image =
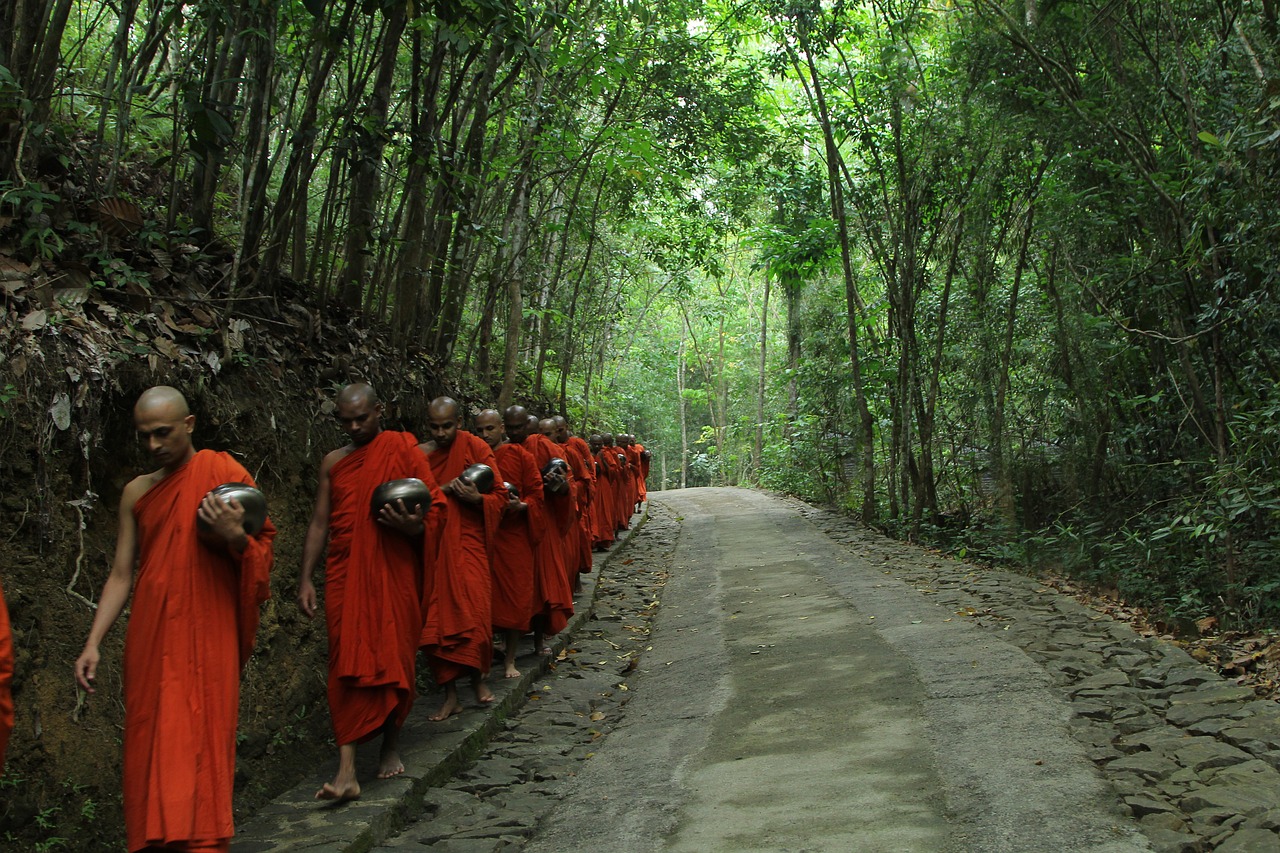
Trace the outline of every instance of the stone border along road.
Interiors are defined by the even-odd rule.
[[[377,741],[359,747],[358,768],[362,786],[361,799],[337,805],[316,802],[314,792],[333,775],[336,757],[326,760],[309,779],[290,789],[240,824],[230,853],[366,853],[433,808],[437,790],[474,761],[498,733],[506,729],[506,722],[546,681],[548,670],[560,669],[565,661],[575,657],[572,645],[589,620],[614,620],[613,613],[596,614],[597,597],[610,598],[615,584],[627,585],[628,576],[641,573],[618,569],[618,564],[628,562],[630,543],[649,518],[647,503],[643,514],[632,516],[630,532],[624,533],[608,552],[595,554],[594,571],[583,576],[583,589],[575,598],[575,614],[566,629],[550,641],[553,654],[550,660],[523,654],[516,662],[523,676],[512,680],[502,679],[500,661],[488,680],[496,701],[487,707],[476,706],[468,686],[459,689],[467,708],[463,713],[440,723],[426,718],[437,709],[442,694],[419,695],[402,733],[400,749],[407,773],[389,780],[376,780]],[[651,620],[657,599],[655,587],[648,598],[645,619]],[[615,668],[606,680],[621,682]],[[575,714],[571,724],[581,726],[583,721]],[[646,627],[636,632],[639,638],[648,634]],[[647,579],[639,585],[654,587]]]
[[[943,620],[964,619],[1016,646],[1044,668],[1070,704],[1070,730],[1134,816],[1157,853],[1280,851],[1280,704],[1256,698],[1253,691],[1226,680],[1169,642],[1138,636],[1131,628],[1027,577],[1000,570],[985,569],[944,558],[882,536],[837,513],[790,501],[802,515],[849,551],[882,568],[883,575],[908,583],[937,606]]]

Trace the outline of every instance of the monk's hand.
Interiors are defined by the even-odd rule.
[[[411,512],[402,498],[383,506],[379,513],[378,522],[410,536],[417,536],[422,534],[425,528],[423,524],[425,513],[420,504],[414,504]]]
[[[553,494],[560,494],[564,492],[567,482],[562,474],[558,470],[548,473],[544,478],[544,484]]]
[[[96,677],[96,671],[100,658],[98,646],[86,645],[74,665],[75,678],[79,686],[87,692],[91,694],[95,692],[92,684]]]
[[[299,581],[299,586],[297,596],[297,602],[301,611],[309,618],[313,617],[317,608],[317,594],[316,589],[313,583],[310,579],[304,579]]]
[[[460,478],[457,478],[450,483],[453,487],[452,494],[458,499],[466,503],[473,504],[478,504],[482,502],[483,496],[473,484]]]
[[[247,544],[247,538],[243,526],[245,511],[239,501],[232,497],[228,502],[211,492],[203,498],[197,512],[200,518],[208,524],[214,535],[222,539],[235,551],[242,552]]]

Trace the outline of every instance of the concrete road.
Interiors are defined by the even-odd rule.
[[[963,619],[948,619],[889,571],[840,547],[802,518],[788,502],[741,489],[695,489],[649,495],[683,516],[673,572],[624,722],[608,737],[525,849],[545,853],[632,851],[1000,851],[1094,851],[1108,853],[1151,850],[1065,727],[1068,711],[1043,670],[1018,649]]]

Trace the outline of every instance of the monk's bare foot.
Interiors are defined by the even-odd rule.
[[[504,672],[504,678],[517,678],[521,676],[520,671],[511,663],[507,663]]]
[[[443,721],[454,715],[461,714],[464,709],[455,696],[446,700],[437,713],[427,718],[432,721]]]
[[[355,781],[338,787],[330,783],[325,783],[320,790],[314,795],[317,800],[337,802],[344,802],[359,799],[361,792],[360,786]]]
[[[482,680],[476,682],[473,686],[475,691],[476,701],[483,706],[494,702],[495,698],[494,694],[485,682]]]
[[[398,754],[394,749],[388,752],[383,752],[380,758],[380,766],[376,777],[380,779],[385,779],[400,775],[405,772],[405,768]]]

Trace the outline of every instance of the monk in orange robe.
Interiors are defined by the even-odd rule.
[[[564,629],[573,613],[573,595],[566,568],[563,541],[573,524],[572,494],[567,479],[559,473],[544,474],[544,500],[547,530],[537,545],[535,565],[535,615],[533,621],[536,648],[540,654],[548,654],[549,650],[543,643],[544,637],[554,635]],[[509,441],[523,447],[532,458],[538,471],[543,472],[553,458],[562,458],[556,446],[532,427],[527,410],[521,406],[512,406],[504,411],[503,418]]]
[[[576,528],[576,550],[578,558],[576,569],[578,573],[589,573],[593,568],[592,506],[595,495],[595,465],[586,442],[570,433],[568,420],[563,416],[555,416],[553,441],[559,445],[572,469],[578,504],[578,518]],[[579,579],[575,577],[575,584],[579,583]]]
[[[606,550],[615,542],[616,522],[616,505],[615,478],[616,458],[607,456],[604,452],[603,439],[600,434],[592,434],[589,438],[588,443],[596,465],[596,500],[594,505],[593,526],[593,549],[600,551]]]
[[[91,694],[100,658],[99,645],[133,594],[123,660],[125,712],[123,794],[127,849],[226,850],[234,833],[232,803],[240,673],[253,648],[261,603],[268,598],[274,528],[269,519],[255,536],[244,532],[244,506],[209,493],[224,482],[254,483],[248,472],[228,454],[193,448],[194,419],[180,391],[160,385],[143,392],[134,409],[135,428],[158,469],[131,480],[121,496],[115,556],[84,649],[74,664],[78,685]],[[197,517],[208,526],[208,533],[197,534]]]
[[[378,778],[389,778],[405,772],[398,750],[398,736],[416,697],[415,670],[417,647],[422,628],[422,601],[427,543],[436,542],[444,523],[445,501],[412,434],[382,429],[383,407],[371,385],[356,382],[341,389],[336,399],[335,418],[351,441],[326,455],[320,465],[315,506],[304,544],[297,602],[308,619],[314,616],[318,604],[313,575],[328,542],[325,570],[325,614],[328,643],[327,693],[339,761],[335,778],[316,793],[317,799],[343,801],[358,798],[361,791],[356,772],[356,747],[382,733]],[[384,482],[408,478],[421,479],[433,494],[429,506],[396,502],[374,510],[370,500],[375,489]]]
[[[535,590],[535,547],[546,531],[542,477],[532,458],[521,446],[508,442],[501,415],[495,410],[484,410],[475,419],[475,431],[492,449],[505,479],[515,490],[508,497],[497,532],[491,565],[493,587],[492,608],[493,626],[504,633],[504,678],[515,678],[521,675],[516,665],[520,638],[530,627],[534,612]]]
[[[0,589],[0,773],[3,773],[4,762],[7,745],[14,726],[14,707],[11,692],[14,662],[10,623],[2,589]]]
[[[616,531],[629,530],[629,520],[633,510],[634,502],[631,497],[634,481],[630,474],[625,455],[615,443],[615,435],[608,433],[602,434],[604,456],[609,458],[614,464],[615,516]]]
[[[641,507],[643,484],[643,477],[641,467],[641,448],[635,443],[634,436],[625,433],[622,437],[620,446],[627,457],[631,478],[631,496],[634,512],[641,512]]]
[[[426,649],[436,681],[445,688],[445,699],[439,711],[429,719],[440,721],[464,710],[457,696],[457,678],[469,674],[478,703],[489,704],[495,699],[485,681],[493,660],[491,557],[501,516],[507,501],[500,466],[485,440],[459,429],[459,404],[447,397],[439,397],[428,405],[428,431],[431,440],[420,445],[447,500],[449,511],[447,523],[439,544],[434,571],[428,577],[425,624],[419,644]],[[494,487],[486,494],[459,476],[472,464],[488,465],[494,475]]]
[[[640,443],[636,441],[635,445],[639,452],[640,458],[640,473],[637,479],[640,502],[647,502],[647,480],[650,472],[651,460],[651,453]]]
[[[580,540],[578,534],[580,517],[583,511],[585,487],[576,465],[574,457],[566,447],[556,442],[556,429],[554,417],[540,419],[538,429],[542,436],[553,445],[556,457],[563,459],[569,468],[568,484],[571,497],[572,519],[569,529],[562,535],[562,550],[564,555],[566,576],[571,588],[576,595],[581,589],[579,574],[584,559],[580,549]]]

